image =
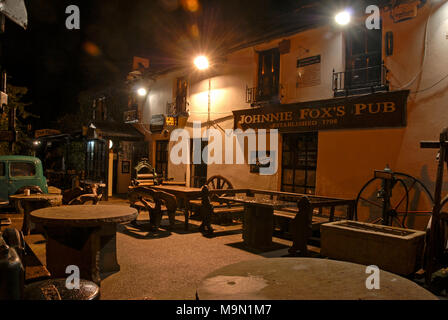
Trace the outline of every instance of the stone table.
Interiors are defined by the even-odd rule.
[[[388,272],[380,270],[380,288],[368,290],[366,286],[366,280],[371,275],[366,273],[366,266],[352,263],[325,259],[303,258],[269,258],[241,262],[229,265],[212,272],[202,280],[197,290],[197,294],[200,300],[336,300],[437,300],[436,296],[413,282],[409,280]]]
[[[244,204],[245,210],[245,214],[243,224],[243,237],[244,243],[253,248],[264,250],[272,248],[272,239],[274,224],[274,210],[275,210],[287,207],[297,207],[297,203],[263,198],[258,198],[247,196],[242,196],[239,195],[235,196],[222,196],[221,199],[228,201]]]
[[[58,194],[32,194],[28,195],[22,194],[18,194],[16,195],[12,195],[8,198],[13,202],[15,207],[19,213],[23,213],[23,220],[22,231],[24,235],[28,235],[32,226],[30,223],[29,214],[33,211],[38,209],[43,208],[62,205],[62,195]]]
[[[110,205],[73,205],[71,206],[51,207],[34,211],[29,215],[32,221],[43,225],[48,237],[46,248],[46,254],[47,268],[54,277],[67,277],[66,270],[67,266],[72,265],[78,266],[80,270],[80,277],[87,280],[91,280],[98,284],[100,283],[100,273],[106,273],[119,271],[120,267],[117,261],[116,250],[116,224],[134,221],[137,216],[137,210],[128,206]]]

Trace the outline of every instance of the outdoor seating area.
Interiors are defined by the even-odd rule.
[[[182,318],[207,318],[236,317],[282,319],[301,316],[304,307],[280,300],[352,300],[411,300],[416,311],[416,300],[448,300],[448,112],[448,63],[448,0],[254,0],[60,1],[0,0],[0,249],[0,303],[6,300],[5,309],[64,316],[44,304],[43,312],[25,302],[10,306],[9,300],[140,300],[146,314]],[[306,309],[346,317],[353,306],[322,307],[309,304]],[[403,307],[392,306],[398,317],[406,317]],[[95,318],[84,304],[78,311]],[[436,312],[434,305],[421,310]]]
[[[424,232],[418,232],[419,240],[408,247],[409,257],[401,254],[403,246],[387,247],[386,231],[376,229],[377,248],[371,237],[360,235],[358,240],[352,233],[340,231],[353,225],[355,232],[360,229],[354,224],[355,200],[255,189],[210,189],[206,186],[199,188],[162,184],[153,186],[130,186],[127,199],[106,202],[100,201],[95,205],[74,205],[61,203],[62,195],[55,205],[48,204],[18,213],[24,216],[23,225],[32,223],[31,234],[24,236],[10,226],[1,230],[6,245],[15,248],[25,269],[25,286],[21,294],[26,299],[125,299],[125,295],[132,299],[194,299],[196,294],[201,299],[263,298],[255,293],[241,293],[231,291],[246,284],[239,281],[226,297],[228,290],[216,283],[215,277],[221,273],[215,269],[223,268],[222,274],[232,274],[229,264],[239,263],[254,271],[265,263],[285,263],[285,269],[315,261],[325,265],[331,262],[328,258],[355,263],[351,269],[376,262],[380,268],[408,278],[400,280],[400,286],[412,288],[413,295],[395,296],[393,292],[383,292],[384,298],[403,299],[437,299],[414,281],[422,265]],[[82,287],[76,295],[60,286],[68,265],[79,266]],[[306,291],[284,293],[284,288],[276,286],[269,290],[269,299],[307,299]],[[148,291],[142,279],[149,281],[158,274],[162,276],[165,282],[173,283],[175,289],[167,290],[158,285]],[[170,272],[160,255],[165,256],[171,264],[184,266],[183,271]],[[354,290],[344,298],[350,299],[359,297],[369,299],[369,293]],[[321,286],[319,291],[307,298],[328,298],[332,295]],[[395,234],[406,236],[413,232],[395,228]],[[211,217],[217,214],[229,217],[224,223]],[[359,251],[361,247],[380,256],[369,256]],[[334,224],[343,226],[337,233],[329,231]],[[381,246],[384,253],[396,248],[390,255],[392,260],[382,256]],[[214,264],[204,265],[202,261],[214,260]],[[35,194],[15,198],[33,198]],[[364,223],[369,233],[373,228]],[[176,282],[185,281],[176,289]],[[193,276],[191,267],[198,268]],[[14,217],[12,227],[18,227]],[[306,274],[299,277],[306,281]],[[299,260],[300,256],[310,260]],[[313,272],[318,273],[316,264]],[[279,273],[280,280],[285,275]],[[191,287],[183,287],[188,283]]]
[[[211,176],[201,188],[185,186],[182,182],[155,180],[150,183],[132,182],[128,190],[127,198],[110,198],[105,202],[97,184],[85,184],[66,190],[49,187],[50,193],[24,188],[10,198],[9,207],[4,213],[15,209],[16,213],[0,214],[2,221],[0,244],[2,250],[14,256],[16,274],[22,270],[25,280],[23,286],[18,279],[9,292],[9,298],[56,300],[87,299],[265,299],[323,299],[340,298],[335,293],[343,288],[336,285],[326,288],[324,283],[336,281],[346,273],[353,273],[352,283],[346,283],[347,288],[357,287],[356,281],[364,277],[360,270],[372,265],[376,265],[387,279],[399,279],[396,290],[409,290],[408,295],[396,294],[394,290],[381,292],[381,296],[372,295],[367,290],[356,288],[344,295],[344,299],[441,299],[446,293],[442,272],[438,271],[427,282],[428,250],[428,234],[424,231],[394,226],[390,210],[383,210],[383,218],[376,224],[360,220],[364,213],[360,200],[368,199],[363,196],[351,199],[249,188],[234,188],[230,180],[222,176]],[[79,275],[81,287],[76,293],[65,288],[62,283],[74,266]],[[395,173],[389,169],[375,172],[375,176],[387,180],[397,179]],[[271,279],[264,284],[243,275],[254,274]],[[276,283],[284,280],[287,275],[289,284],[296,281],[297,291]],[[334,274],[327,271],[321,280],[315,280],[320,271],[331,267],[338,271]],[[313,295],[301,287],[308,281],[315,282]],[[237,279],[231,287],[221,280],[223,276]],[[296,280],[290,279],[289,270],[302,270]],[[156,278],[159,274],[168,286],[162,286]],[[259,286],[268,288],[263,294],[257,293]],[[392,206],[386,201],[382,203],[387,209]],[[171,266],[183,266],[175,270]]]

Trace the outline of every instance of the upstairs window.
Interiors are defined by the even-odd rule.
[[[265,51],[259,53],[258,76],[258,86],[257,95],[256,99],[259,101],[268,100],[278,96],[279,92],[279,84],[280,62],[280,54],[278,48]]]
[[[350,89],[367,88],[382,85],[382,76],[383,72],[382,63],[382,32],[381,27],[379,30],[375,29],[371,30],[367,29],[365,25],[350,28],[346,33],[346,67],[345,86]]]

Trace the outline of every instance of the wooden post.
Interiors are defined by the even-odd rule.
[[[292,230],[293,244],[289,251],[292,255],[299,251],[301,255],[306,256],[308,255],[307,245],[308,239],[312,233],[312,217],[313,209],[309,200],[308,197],[304,196],[299,200],[297,204],[299,211],[291,222],[292,226]]]
[[[427,284],[430,284],[432,274],[435,270],[440,254],[442,241],[441,228],[441,222],[440,214],[442,197],[441,197],[443,182],[443,177],[445,162],[448,163],[446,142],[448,137],[448,128],[445,128],[440,135],[440,150],[439,159],[434,197],[434,205],[432,213],[431,222],[429,233],[429,240],[426,251],[426,268],[425,266],[426,275],[425,279]]]

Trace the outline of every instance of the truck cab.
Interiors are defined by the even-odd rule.
[[[37,157],[27,156],[7,155],[9,156],[0,156],[0,201],[9,201],[9,196],[16,194],[19,189],[29,187],[36,186],[40,188],[44,193],[48,193],[48,188],[47,181],[43,174],[43,170],[41,162]]]

